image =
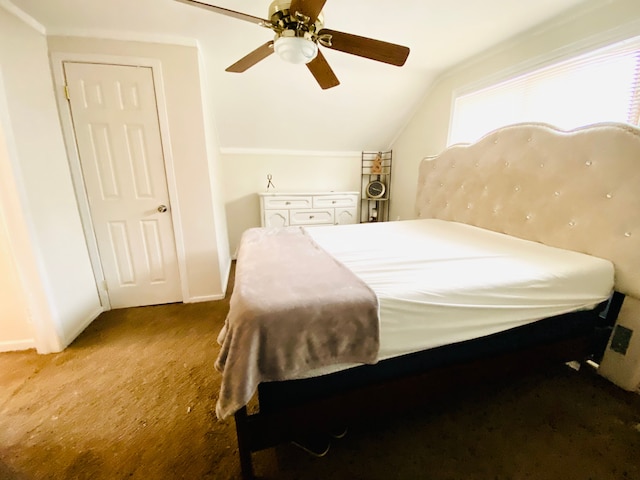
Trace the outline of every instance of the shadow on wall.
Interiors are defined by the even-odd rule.
[[[227,202],[225,206],[227,219],[230,250],[234,259],[236,259],[237,251],[242,233],[247,229],[261,226],[260,213],[260,202],[257,194],[250,194],[230,202]]]

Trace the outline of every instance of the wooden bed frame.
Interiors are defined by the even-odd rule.
[[[592,358],[599,360],[625,296],[640,299],[640,156],[640,130],[625,125],[602,124],[566,132],[541,124],[520,124],[497,130],[472,145],[451,147],[437,157],[424,159],[421,163],[417,198],[418,217],[457,221],[558,247],[609,259],[615,266],[615,293],[609,301],[593,310],[558,316],[505,332],[315,378],[260,384],[259,389],[259,411],[249,414],[245,406],[235,414],[235,419],[242,475],[245,480],[253,478],[252,453],[289,440],[298,433],[333,424],[350,424],[375,415],[396,412],[422,404],[445,390],[480,382],[564,362]]]

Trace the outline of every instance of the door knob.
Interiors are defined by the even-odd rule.
[[[165,213],[168,210],[166,205],[160,205],[159,207],[158,205],[157,211],[161,213]]]

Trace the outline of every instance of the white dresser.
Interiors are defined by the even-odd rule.
[[[359,192],[319,192],[285,193],[266,192],[260,194],[261,222],[263,227],[302,226],[348,224],[358,223],[358,206]]]

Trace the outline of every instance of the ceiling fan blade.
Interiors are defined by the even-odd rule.
[[[308,24],[313,24],[317,19],[323,8],[327,0],[292,0],[289,9],[292,15],[298,12],[311,18]]]
[[[175,0],[185,4],[194,6],[209,10],[214,12],[246,21],[263,26],[268,27],[271,25],[270,21],[264,19],[239,12],[211,5],[210,4],[194,0]]]
[[[397,66],[403,66],[411,50],[407,47],[368,38],[328,29],[323,29],[317,34],[321,37],[327,35],[331,35],[330,44],[322,41],[322,45],[332,49]]]
[[[273,41],[268,41],[226,69],[227,72],[241,73],[245,71],[267,57],[273,53]]]
[[[327,61],[320,51],[318,51],[316,58],[307,64],[308,69],[309,69],[323,90],[334,87],[340,84],[340,83]]]

